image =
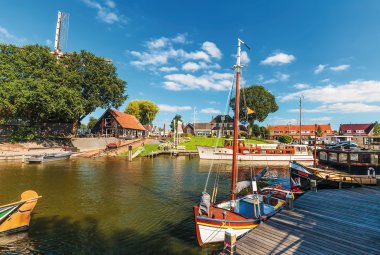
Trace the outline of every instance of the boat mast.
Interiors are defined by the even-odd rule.
[[[236,84],[235,103],[234,124],[234,128],[233,151],[232,171],[231,200],[231,211],[234,211],[235,203],[236,184],[237,174],[237,154],[238,148],[239,116],[239,105],[240,86],[239,86],[241,71],[241,65],[240,61],[241,57],[241,42],[242,42],[238,37],[237,56],[237,61],[235,66],[234,67],[236,75]]]

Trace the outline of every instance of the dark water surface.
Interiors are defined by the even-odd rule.
[[[200,254],[217,254],[221,248],[220,244],[201,248],[197,244],[193,219],[192,206],[196,204],[204,187],[211,161],[201,161],[197,158],[177,157],[179,158],[161,157],[153,159],[142,158],[129,162],[122,156],[112,158],[88,159],[73,159],[65,161],[49,162],[38,165],[23,164],[19,162],[0,162],[0,204],[18,201],[21,193],[25,190],[32,189],[38,192],[42,196],[33,212],[29,232],[0,238],[0,254]],[[220,178],[219,199],[225,198],[228,194],[230,179],[230,167],[220,162],[216,167],[222,169],[222,178]],[[243,179],[251,176],[251,170],[244,169],[238,178]],[[271,170],[269,174],[283,176],[283,170]],[[210,192],[214,179],[213,174],[208,185]],[[254,171],[259,171],[260,167],[254,167]]]

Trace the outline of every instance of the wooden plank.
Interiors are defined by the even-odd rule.
[[[380,208],[380,189],[354,188],[356,189],[336,190],[324,190],[320,192],[309,192],[295,202],[295,210],[291,211],[283,211],[274,216],[266,223],[262,224],[237,242],[237,247],[240,254],[316,254],[320,255],[327,254],[377,254],[380,249]]]

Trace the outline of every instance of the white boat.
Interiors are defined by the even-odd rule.
[[[309,154],[307,145],[283,144],[256,144],[246,145],[244,139],[239,139],[239,144],[237,152],[237,160],[242,161],[283,161],[287,164],[290,160],[291,161],[313,162],[313,155]],[[197,147],[200,159],[227,160],[231,160],[233,153],[233,148],[231,140],[226,140],[226,143],[224,147],[198,146]]]
[[[64,151],[64,152],[51,153],[47,153],[36,155],[31,156],[27,161],[29,162],[27,163],[41,163],[47,161],[52,161],[66,159],[70,158],[72,152],[68,151]]]

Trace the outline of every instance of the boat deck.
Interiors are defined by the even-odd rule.
[[[268,222],[264,223],[239,240],[237,242],[237,254],[243,255],[248,254],[341,254],[379,254],[380,248],[380,188],[354,188],[352,189],[321,190],[317,192],[308,192],[295,202],[295,206],[293,211],[284,210],[273,217]]]

